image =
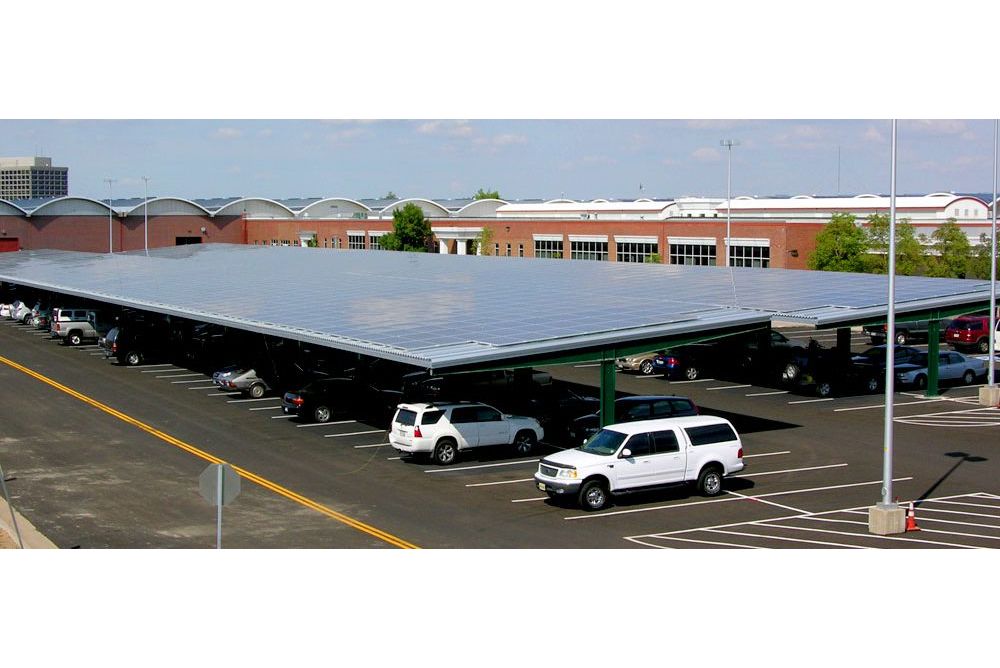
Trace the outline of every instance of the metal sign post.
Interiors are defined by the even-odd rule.
[[[229,504],[240,494],[240,477],[230,464],[223,463],[209,465],[201,474],[199,480],[200,494],[209,502],[217,507],[217,549],[221,549],[222,541],[222,507]]]
[[[14,509],[6,485],[6,478],[1,464],[0,466],[0,486],[2,486],[3,495],[10,511],[12,523],[20,549],[24,549],[23,542],[19,530]]]

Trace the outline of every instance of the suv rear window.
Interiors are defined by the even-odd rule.
[[[416,413],[413,411],[405,409],[399,409],[395,421],[396,422],[406,426],[414,426],[416,419]]]
[[[429,425],[438,423],[444,414],[444,412],[440,410],[428,410],[423,413],[421,417],[421,425]],[[406,423],[411,425],[412,423]]]
[[[737,440],[737,436],[731,426],[727,424],[715,424],[711,425],[684,428],[693,446],[733,441]]]
[[[950,323],[949,328],[969,331],[982,329],[983,327],[982,321],[976,320],[957,319]]]

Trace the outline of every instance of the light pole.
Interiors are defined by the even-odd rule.
[[[143,176],[142,178],[144,182],[144,247],[146,255],[148,255],[148,185],[149,177]]]
[[[113,253],[113,219],[112,196],[112,185],[115,179],[109,178],[103,179],[108,183],[109,189],[109,253]]]
[[[720,145],[726,147],[728,152],[727,167],[727,219],[726,230],[725,247],[724,251],[726,256],[725,266],[730,266],[730,249],[731,227],[731,158],[733,146],[739,146],[739,142],[729,139],[720,140]]]
[[[988,384],[993,406],[997,405],[997,396],[995,380],[996,332],[996,309],[997,251],[997,206],[998,132],[1000,128],[1000,121],[994,120],[994,150],[993,183],[992,218],[991,229],[991,283],[989,334],[989,357]]]

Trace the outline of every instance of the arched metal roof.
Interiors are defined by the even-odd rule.
[[[484,209],[489,210],[492,204],[492,213],[495,213],[496,209],[510,203],[500,199],[488,198],[484,199],[473,201],[457,210],[454,215],[460,217],[464,215],[469,215],[469,211],[473,209]]]
[[[310,209],[325,204],[332,202],[345,202],[361,209],[367,212],[375,212],[372,208],[367,206],[359,201],[348,198],[336,197],[330,197],[321,199],[302,208],[299,212],[299,216],[304,217],[308,217]]]
[[[6,200],[0,200],[0,214],[9,215],[22,215],[27,216],[28,212],[15,204]],[[13,210],[9,211],[6,210],[8,207]]]
[[[193,201],[184,198],[174,197],[155,197],[148,200],[149,205],[159,202],[173,201],[189,205],[201,213],[209,216],[213,215],[209,210]],[[131,210],[126,211],[126,215],[133,215],[142,213],[143,209],[147,202],[135,206]]]
[[[212,214],[213,216],[226,215],[233,215],[231,210],[235,209],[238,211],[245,211],[247,207],[241,205],[250,202],[262,202],[275,207],[287,213],[287,218],[294,218],[295,214],[291,209],[277,201],[272,199],[255,197],[245,197],[234,201],[219,208]]]
[[[422,198],[407,198],[396,202],[386,207],[379,212],[382,215],[389,213],[409,203],[417,204],[425,213],[429,213],[426,208],[420,204],[429,205],[432,211],[438,211],[442,216],[446,217],[450,216],[450,211],[441,205],[431,200]]]
[[[44,210],[51,207],[62,208],[60,205],[72,201],[84,202],[90,205],[96,205],[101,208],[106,212],[109,208],[113,209],[106,202],[86,197],[74,196],[66,196],[49,200],[37,207],[27,213],[28,217],[32,216],[45,215]],[[52,215],[75,215],[72,213],[57,213]],[[82,210],[79,215],[85,215],[91,211],[84,212]]]

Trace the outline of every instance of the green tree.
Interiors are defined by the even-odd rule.
[[[915,228],[908,219],[904,218],[897,221],[896,228],[896,275],[922,275],[926,270],[924,250]],[[865,256],[865,266],[868,273],[888,274],[889,222],[889,217],[885,214],[873,214],[868,217],[868,225],[865,229],[869,254]]]
[[[499,191],[494,190],[492,191],[488,191],[481,188],[473,195],[473,200],[492,199],[500,199]]]
[[[992,241],[991,237],[984,233],[979,236],[979,243],[973,248],[968,265],[966,274],[967,278],[984,279],[988,280],[991,275],[991,262],[990,257],[991,253]]]
[[[416,252],[426,252],[433,237],[429,221],[425,217],[421,208],[413,203],[409,203],[393,211],[393,231],[383,236],[381,240],[382,248],[386,250],[396,250]]]
[[[475,248],[470,249],[471,253],[475,254],[477,248],[480,249],[480,254],[486,256],[491,256],[493,253],[493,242],[495,235],[493,229],[488,226],[484,225],[482,229],[475,239],[473,244]]]
[[[934,254],[928,258],[928,268],[927,275],[937,277],[965,278],[972,255],[972,248],[965,233],[959,226],[954,218],[949,218],[946,222],[940,225],[931,236],[932,247]]]
[[[307,240],[306,245],[312,248],[318,247],[318,237],[315,233],[311,238]]]
[[[856,225],[854,216],[850,214],[837,213],[832,215],[830,221],[816,237],[816,248],[808,259],[808,268],[818,270],[852,272],[864,272],[865,256],[868,250],[866,232]]]
[[[393,191],[389,190],[383,198],[383,199],[392,200],[396,200],[400,199],[398,197]]]
[[[644,263],[662,263],[662,256],[658,253],[652,253],[644,258]]]

